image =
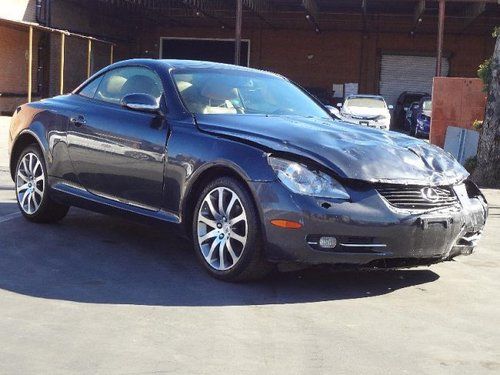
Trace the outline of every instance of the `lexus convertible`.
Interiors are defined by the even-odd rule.
[[[116,63],[98,72],[70,94],[22,105],[13,116],[9,134],[10,168],[19,207],[25,218],[33,222],[54,222],[63,218],[71,205],[105,213],[125,215],[144,223],[157,222],[190,238],[201,264],[213,276],[226,280],[239,281],[263,277],[277,265],[281,268],[324,264],[363,268],[394,268],[427,265],[472,252],[484,226],[487,214],[486,200],[462,166],[441,149],[405,135],[346,124],[333,117],[325,107],[305,91],[282,76],[258,70],[208,62],[136,59]]]

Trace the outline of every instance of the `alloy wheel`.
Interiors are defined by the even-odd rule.
[[[16,177],[16,192],[18,201],[21,208],[26,214],[31,215],[37,212],[42,202],[45,189],[45,182],[43,168],[41,162],[36,154],[30,151],[29,153],[25,154],[18,166]]]
[[[203,256],[208,264],[217,271],[225,271],[234,267],[242,256],[247,242],[248,232],[248,223],[246,213],[241,201],[237,194],[232,190],[226,187],[217,187],[209,192],[205,197],[199,209],[197,221],[197,228],[198,242]]]

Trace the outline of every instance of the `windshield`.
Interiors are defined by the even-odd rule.
[[[425,111],[431,111],[432,109],[432,102],[431,100],[427,100],[423,102],[422,109]]]
[[[296,86],[284,79],[270,74],[249,72],[225,69],[223,70],[191,69],[174,71],[173,76],[175,83],[185,105],[190,112],[196,114],[228,114],[291,115],[312,117],[331,118],[328,114],[306,94]]]
[[[348,98],[346,101],[345,106],[350,107],[371,108],[377,108],[377,109],[386,107],[384,100],[380,98],[364,98],[358,97],[360,98]]]

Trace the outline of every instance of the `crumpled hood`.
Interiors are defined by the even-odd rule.
[[[451,185],[466,178],[469,174],[452,156],[441,149],[425,142],[399,133],[361,127],[354,127],[349,124],[334,120],[305,118],[296,116],[231,115],[196,115],[197,124],[201,130],[243,140],[261,145],[276,152],[290,153],[311,159],[329,169],[342,178],[361,180],[369,182],[428,185]]]

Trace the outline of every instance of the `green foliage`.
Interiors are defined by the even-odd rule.
[[[492,58],[490,58],[480,65],[477,73],[479,78],[482,80],[485,86],[485,92],[489,86],[489,85],[492,80]]]
[[[471,174],[473,173],[476,168],[477,164],[477,157],[475,156],[466,160],[464,164],[464,168]]]
[[[493,58],[488,58],[490,59],[485,60],[485,62],[480,65],[477,72],[478,76],[483,82],[485,86],[483,91],[487,92],[489,86],[492,80],[492,70]],[[496,26],[498,27],[495,27],[492,33],[492,37],[496,38],[500,37],[500,26]]]
[[[477,120],[475,120],[472,125],[472,126],[475,130],[480,131],[482,129],[483,125],[483,121]]]
[[[492,34],[493,38],[498,38],[496,37],[500,36],[500,26],[496,26],[498,27],[495,27]]]

